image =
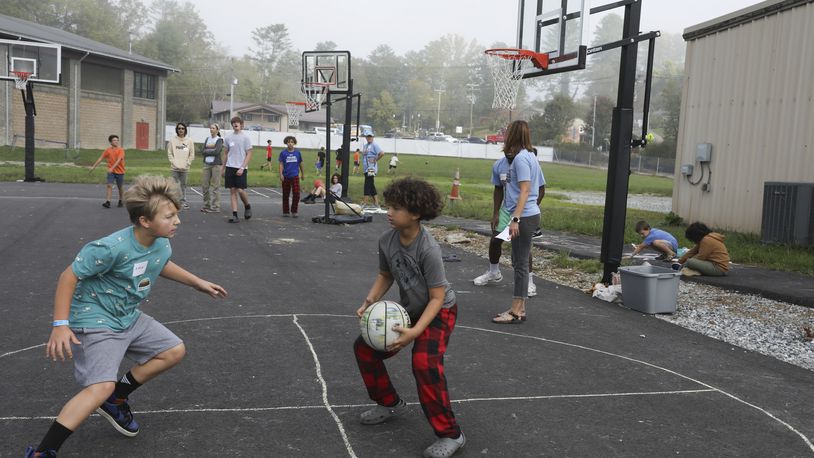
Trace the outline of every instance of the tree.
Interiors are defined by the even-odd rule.
[[[323,42],[318,42],[315,47],[315,51],[331,51],[336,50],[337,46],[336,42],[330,41],[321,41]]]
[[[389,131],[393,129],[397,126],[396,116],[398,108],[391,94],[387,91],[382,91],[379,97],[373,99],[369,116],[372,121],[375,128],[380,131]]]
[[[255,45],[248,50],[252,53],[249,57],[256,63],[260,77],[258,101],[265,102],[269,102],[271,76],[275,72],[277,63],[281,55],[290,49],[291,42],[288,36],[288,30],[284,24],[274,24],[263,27],[256,28],[252,33],[252,40]]]
[[[559,142],[569,124],[576,116],[576,106],[573,100],[569,96],[561,94],[557,94],[546,104],[545,111],[542,115],[535,116],[530,121],[530,128],[532,132],[532,141],[536,144],[554,142]]]
[[[227,92],[223,85],[227,81],[220,76],[223,71],[221,61],[212,57],[217,55],[212,34],[203,26],[204,22],[192,4],[188,2],[181,4],[174,0],[167,0],[157,4],[157,8],[154,13],[155,21],[151,30],[133,46],[136,51],[148,57],[167,63],[181,71],[177,73],[171,73],[167,80],[167,119],[189,121],[207,119],[210,105],[216,94]],[[195,43],[195,46],[185,46],[189,43]]]

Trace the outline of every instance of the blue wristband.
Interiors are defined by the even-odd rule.
[[[69,320],[56,320],[52,322],[52,326],[54,327],[63,326],[69,326]]]

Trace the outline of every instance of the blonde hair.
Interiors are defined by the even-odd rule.
[[[140,217],[144,217],[151,221],[157,214],[161,205],[166,202],[170,202],[179,210],[181,206],[181,192],[178,183],[173,179],[161,176],[141,175],[136,178],[133,184],[124,194],[124,200],[130,219],[133,224],[138,224]]]

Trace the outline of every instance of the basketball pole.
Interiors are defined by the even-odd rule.
[[[22,99],[25,111],[25,156],[24,160],[25,170],[25,175],[24,182],[44,181],[34,175],[35,169],[35,125],[34,118],[36,115],[36,111],[33,94],[33,85],[31,81],[27,81],[25,89],[21,90]]]
[[[630,159],[634,118],[633,108],[636,77],[637,53],[637,41],[633,42],[626,46],[622,46],[621,52],[617,104],[613,111],[610,152],[608,167],[605,207],[600,258],[604,266],[602,282],[610,285],[612,278],[612,273],[616,272],[621,264],[623,249],[627,198],[629,189]],[[623,38],[635,38],[639,33],[641,10],[641,1],[626,4],[625,8]]]

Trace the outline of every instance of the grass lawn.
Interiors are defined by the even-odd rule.
[[[423,178],[436,185],[443,195],[448,194],[456,170],[460,171],[462,200],[444,210],[448,215],[487,220],[491,215],[493,186],[490,182],[492,159],[464,159],[401,154],[397,177],[412,174]],[[547,163],[542,164],[547,183],[547,195],[542,204],[543,226],[548,229],[601,237],[604,212],[602,207],[573,204],[561,199],[556,192],[579,191],[605,192],[606,172],[602,170]],[[805,248],[763,245],[756,234],[745,234],[723,231],[733,262],[750,265],[758,265],[781,270],[802,272],[814,276],[814,247]],[[104,183],[106,171],[101,164],[93,173],[88,173],[88,169],[102,152],[98,150],[85,150],[73,151],[41,149],[36,152],[36,175],[50,182],[81,183]],[[633,230],[636,220],[645,219],[652,225],[675,234],[681,246],[692,247],[691,243],[683,237],[685,224],[677,224],[669,214],[627,209],[625,243],[639,242],[640,238]],[[131,150],[126,153],[127,179],[143,174],[169,174],[166,152]],[[669,178],[635,174],[630,177],[629,192],[633,194],[650,194],[658,196],[672,196],[673,181]],[[0,147],[0,181],[14,181],[24,177],[23,148]],[[255,148],[250,167],[249,184],[258,187],[279,187],[279,180],[277,172],[260,171],[259,166],[265,162],[265,148]],[[316,150],[302,150],[306,177],[305,190],[315,177],[314,163]],[[362,194],[363,176],[349,176],[349,194],[355,200],[360,200]],[[376,183],[380,191],[395,177],[386,173],[389,155],[382,161]],[[196,159],[188,178],[190,186],[199,186],[201,175],[200,159]],[[275,147],[275,158],[279,151]]]

